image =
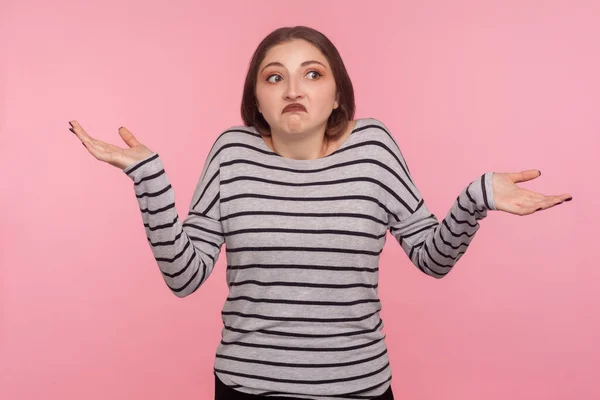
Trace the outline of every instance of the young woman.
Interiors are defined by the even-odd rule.
[[[341,58],[333,44],[322,34],[308,27],[279,28],[264,39],[254,53],[245,82],[241,111],[245,126],[230,127],[219,136],[210,150],[186,219],[182,223],[175,209],[173,192],[159,155],[142,144],[123,126],[118,132],[129,148],[119,148],[90,137],[78,122],[71,120],[72,130],[94,157],[123,170],[133,180],[149,243],[168,287],[180,298],[193,293],[210,275],[224,243],[226,243],[228,297],[222,309],[223,328],[214,366],[216,399],[300,398],[305,399],[393,399],[390,368],[380,315],[381,305],[378,295],[378,263],[388,230],[398,241],[412,262],[424,273],[438,279],[445,276],[465,252],[488,210],[498,210],[524,216],[572,199],[569,195],[545,196],[519,187],[515,184],[537,178],[541,173],[534,169],[516,173],[485,173],[464,188],[442,223],[428,209],[414,183],[399,147],[383,123],[371,118],[354,120],[354,97],[352,85]]]

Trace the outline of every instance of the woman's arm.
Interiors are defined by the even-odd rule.
[[[134,182],[134,189],[141,213],[148,241],[166,284],[177,297],[184,297],[194,292],[210,275],[218,258],[224,240],[219,210],[219,165],[216,159],[211,162],[211,151],[194,193],[188,215],[183,222],[179,218],[175,205],[175,195],[159,155],[155,153],[142,161],[123,170]]]
[[[491,185],[493,173],[488,172],[469,184],[458,196],[444,220],[440,223],[435,215],[431,214],[420,194],[415,208],[411,213],[399,212],[400,217],[397,221],[394,216],[390,216],[389,231],[398,241],[413,263],[424,273],[436,278],[443,278],[464,254],[479,228],[479,221],[487,216],[487,211],[496,209]],[[419,193],[411,179],[406,179],[411,185],[414,192]]]
[[[141,213],[149,243],[164,279],[168,286],[176,296],[183,297],[192,293],[205,281],[212,271],[224,240],[220,221],[219,196],[219,163],[214,145],[209,154],[194,194],[188,215],[183,223],[176,212],[174,192],[159,156],[137,140],[127,128],[119,127],[119,134],[128,147],[122,148],[96,139],[90,136],[77,121],[70,121],[70,131],[74,133],[94,158],[118,168],[125,172],[134,182],[134,189]]]
[[[424,273],[436,278],[442,278],[446,275],[467,250],[480,226],[479,221],[486,217],[489,210],[496,210],[518,215],[528,215],[541,210],[550,208],[573,198],[568,194],[548,196],[519,187],[515,184],[531,180],[541,176],[538,170],[528,170],[516,173],[505,173],[487,172],[476,179],[461,191],[450,210],[441,222],[430,212],[412,178],[408,168],[397,144],[386,128],[387,133],[383,141],[390,154],[386,163],[388,171],[382,174],[382,179],[392,190],[384,197],[389,210],[388,217],[388,229],[398,241],[413,263]]]

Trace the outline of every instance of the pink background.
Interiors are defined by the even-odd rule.
[[[239,110],[244,75],[252,52],[264,36],[277,27],[302,24],[321,30],[338,46],[355,85],[358,118],[375,117],[386,123],[399,143],[428,206],[442,219],[461,190],[485,171],[513,172],[536,167],[544,173],[539,179],[521,185],[546,194],[572,193],[574,201],[527,217],[491,211],[467,253],[445,279],[435,280],[417,270],[390,235],[382,257],[380,291],[393,373],[392,386],[397,399],[599,399],[600,267],[598,249],[598,159],[600,147],[600,34],[598,1],[369,1],[359,6],[347,1],[301,2],[261,1],[169,1],[166,6],[146,1],[2,1],[0,8],[0,113],[2,341],[1,399],[212,399],[213,391],[212,365],[221,330],[220,310],[226,297],[224,253],[211,277],[199,291],[182,301],[168,292],[147,244],[131,181],[121,171],[95,160],[68,130],[68,121],[75,118],[95,137],[121,145],[116,128],[125,124],[144,143],[161,154],[176,192],[180,215],[185,215],[206,156],[218,133],[240,123]]]

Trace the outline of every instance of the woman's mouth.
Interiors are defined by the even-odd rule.
[[[282,114],[288,112],[307,112],[305,107],[301,104],[297,103],[293,103],[288,105],[283,109]]]

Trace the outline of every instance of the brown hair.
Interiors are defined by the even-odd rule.
[[[270,135],[270,127],[258,109],[255,92],[259,67],[269,50],[276,45],[295,39],[302,39],[308,41],[319,49],[330,64],[335,82],[338,95],[339,106],[331,114],[328,120],[325,134],[328,139],[335,140],[345,132],[350,120],[354,119],[355,105],[353,86],[340,55],[333,43],[322,33],[314,29],[304,26],[296,26],[292,27],[283,27],[275,30],[263,39],[255,51],[250,62],[249,67],[245,81],[241,106],[241,115],[245,126],[254,126],[261,134]]]

